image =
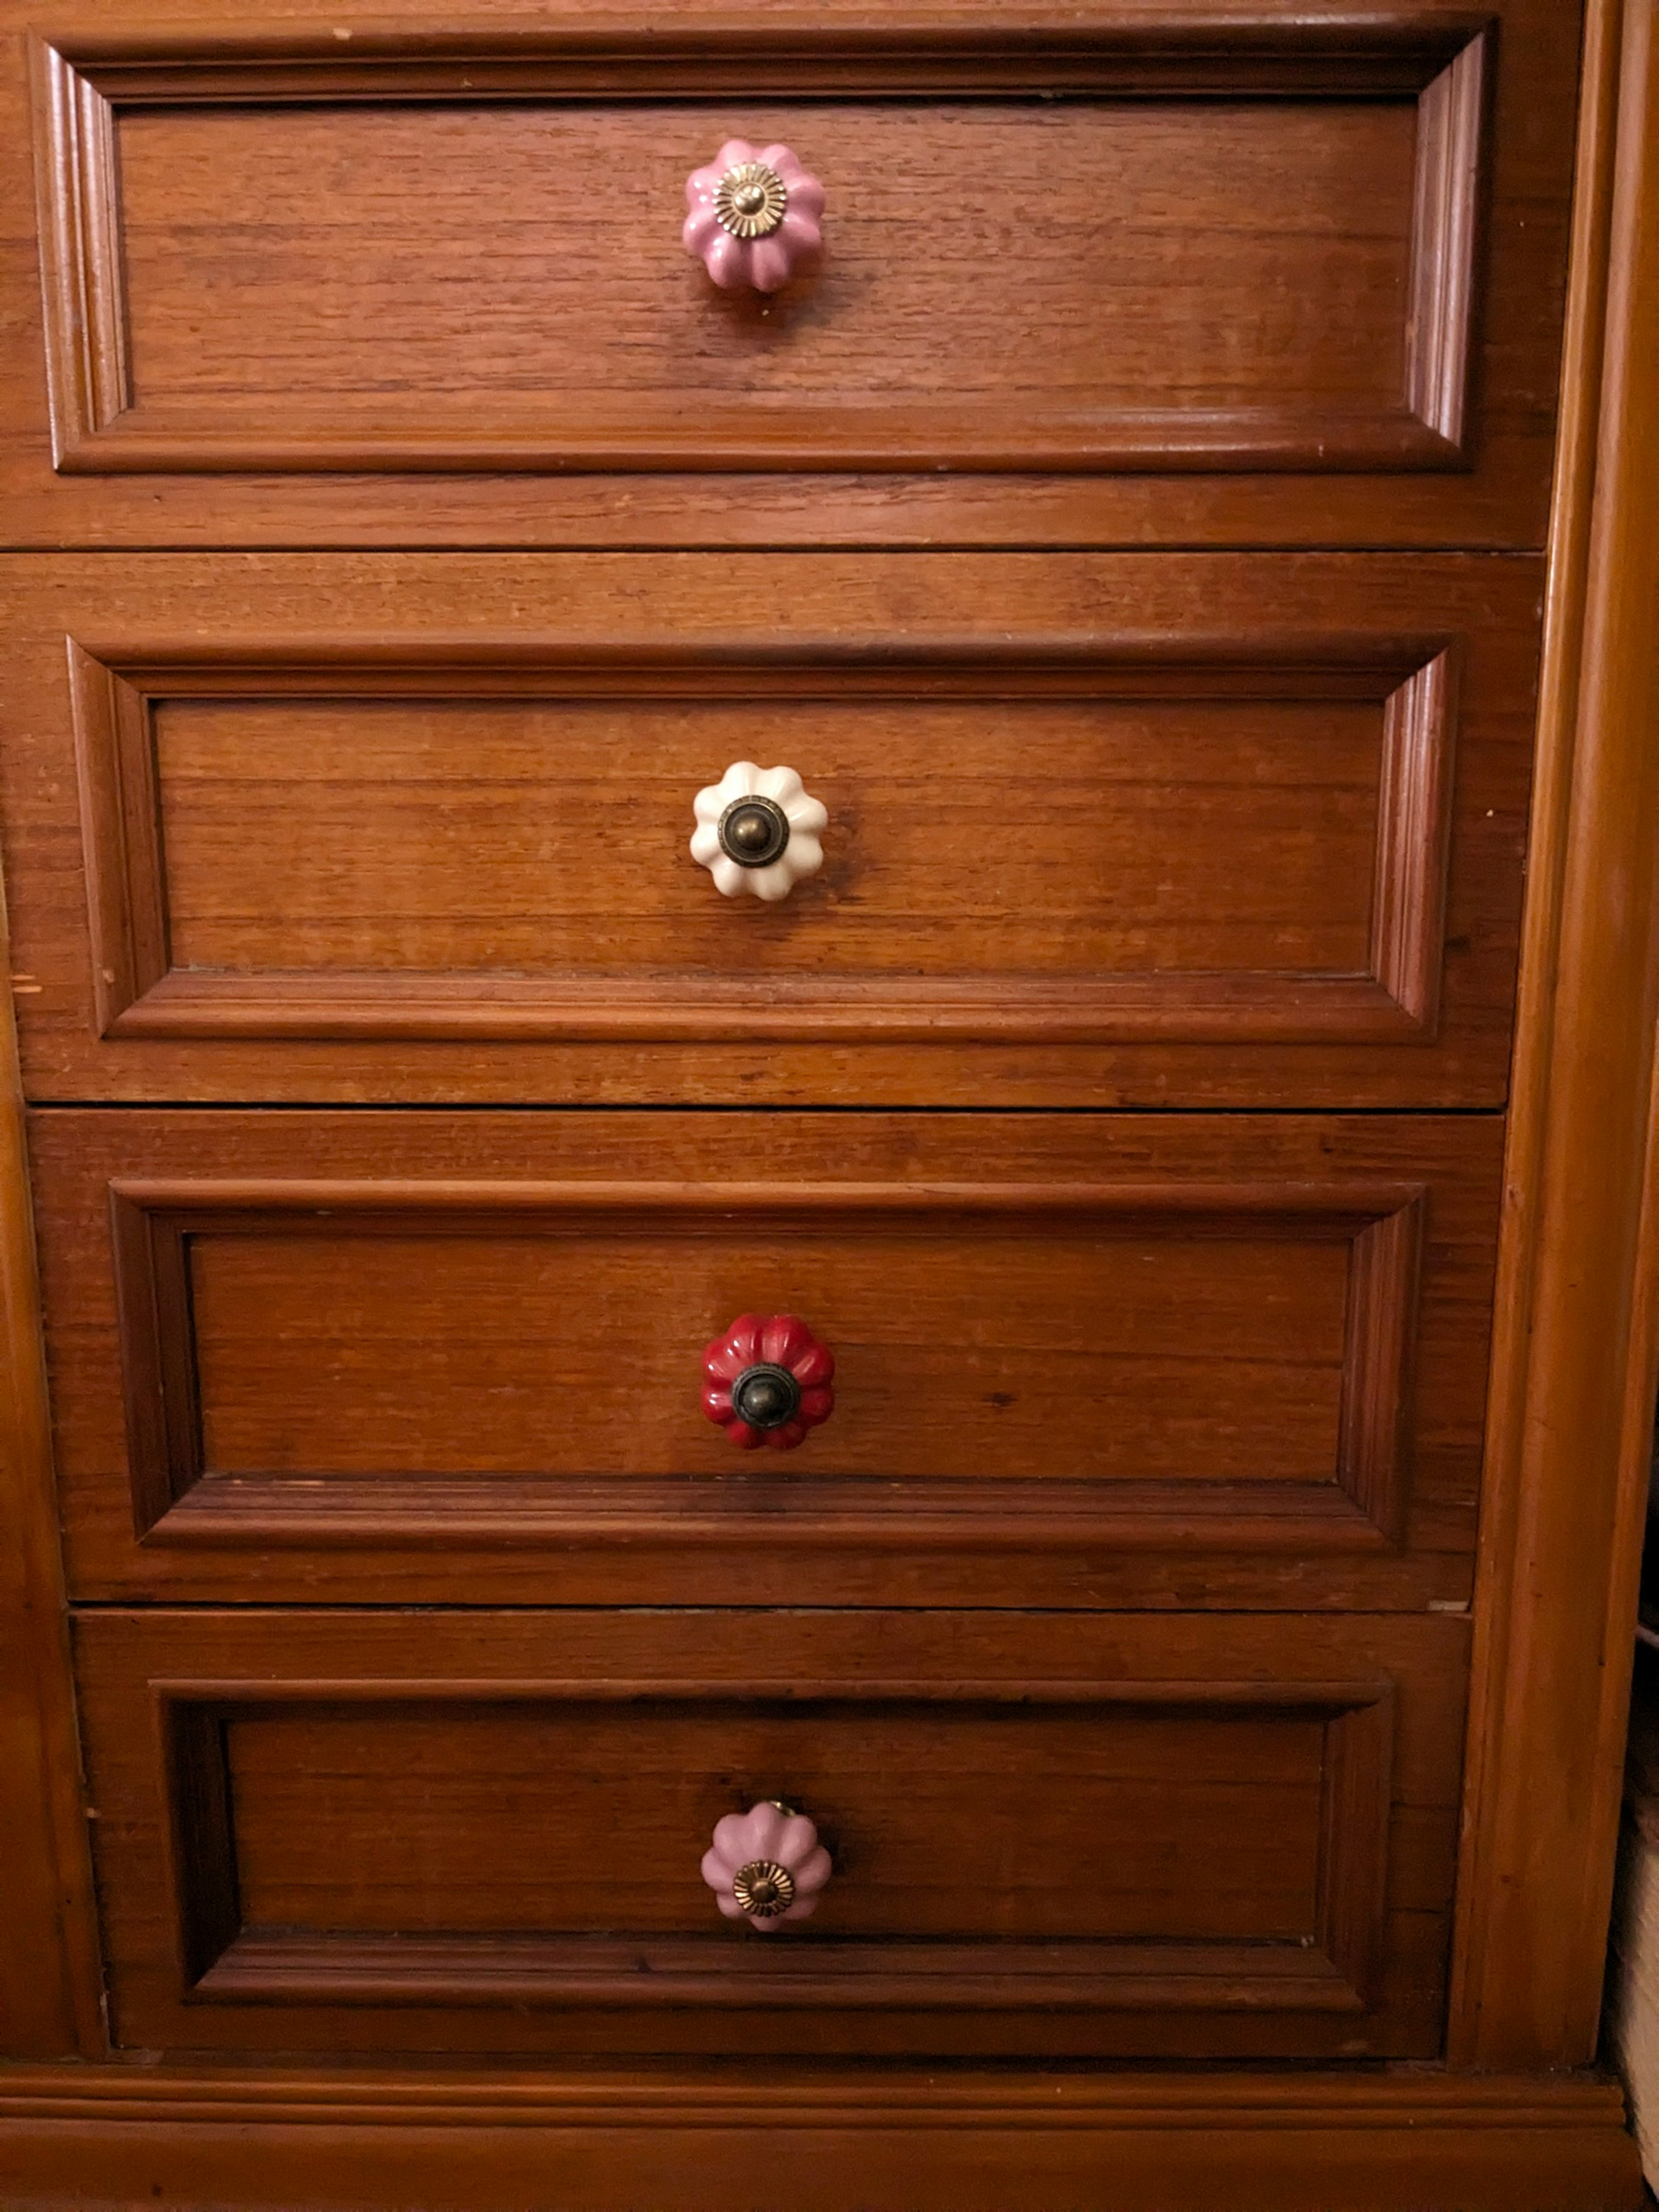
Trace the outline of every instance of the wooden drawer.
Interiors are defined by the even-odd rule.
[[[27,1077],[34,1097],[1066,1104],[1469,1104],[1501,1103],[1507,1066],[1533,719],[1540,568],[1514,557],[1129,556],[333,558],[0,562],[18,612],[1,751]],[[829,810],[822,868],[777,903],[722,896],[688,851],[694,796],[742,757],[793,765]]]
[[[712,474],[724,538],[1540,542],[1564,275],[1578,8],[1550,0],[1310,16],[1282,0],[1218,17],[1206,0],[1030,10],[757,15],[689,3],[648,20],[410,0],[391,28],[300,25],[271,4],[177,22],[145,0],[106,0],[94,27],[52,27],[9,61],[6,204],[25,208],[30,120],[39,148],[40,260],[14,238],[15,357],[4,364],[15,496],[37,543],[183,536],[212,541],[708,540]],[[680,247],[684,179],[732,134],[791,143],[828,189],[823,266],[770,299],[720,295]],[[8,0],[4,21],[33,27],[36,9]]]
[[[122,2046],[251,2049],[1431,2057],[1438,2047],[1455,1832],[1468,1624],[1446,1620],[757,1613],[376,1615],[244,1611],[83,1615],[76,1635],[115,2041]],[[763,1936],[721,1918],[698,1867],[718,1818],[781,1795],[817,1823],[836,1865],[813,1917]]]
[[[76,1595],[545,1602],[1450,1605],[1468,1599],[1503,1133],[1496,1119],[209,1111],[40,1111],[32,1127],[60,1485]],[[837,1359],[834,1417],[792,1451],[738,1451],[702,1411],[704,1347],[741,1314],[792,1313],[817,1332]]]

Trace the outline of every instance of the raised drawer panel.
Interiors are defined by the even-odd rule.
[[[76,1594],[421,1595],[433,1600],[1069,1602],[1456,1603],[1468,1591],[1502,1139],[1495,1121],[770,1115],[46,1112],[33,1123],[59,1460]],[[835,1415],[791,1452],[740,1453],[703,1412],[702,1352],[740,1314],[797,1313],[835,1353]]]
[[[1202,0],[1167,0],[1150,15],[1103,3],[1007,17],[904,7],[876,21],[853,3],[792,17],[688,2],[648,20],[495,3],[462,25],[447,0],[410,0],[394,25],[303,25],[261,5],[216,20],[109,0],[96,21],[19,39],[4,85],[5,204],[27,208],[35,143],[39,244],[17,223],[9,447],[23,542],[393,543],[1449,543],[1537,544],[1541,537],[1565,262],[1578,9],[1558,0],[1501,0],[1476,15],[1451,1],[1313,18],[1276,0],[1218,15]],[[790,144],[827,190],[823,261],[770,297],[720,293],[681,246],[685,179],[732,136]],[[36,27],[20,0],[3,0],[0,21]]]
[[[91,296],[93,389],[67,380],[59,465],[78,471],[426,467],[770,468],[1455,465],[1462,458],[1487,41],[1448,24],[1342,46],[1267,17],[1232,56],[1179,40],[1149,64],[1144,28],[951,40],[896,27],[803,54],[799,31],[711,39],[549,33],[543,57],[432,45],[399,59],[368,41],[300,57],[233,38],[123,55],[109,39],[53,45],[47,62],[58,185],[80,185],[79,205],[49,207],[69,261],[59,298]],[[720,297],[678,248],[686,180],[738,126],[757,146],[787,142],[825,182],[832,244],[823,267],[775,299]],[[70,359],[69,332],[48,330],[55,359]]]
[[[1205,650],[1151,671],[1111,647],[1082,666],[903,653],[872,680],[832,651],[798,665],[556,667],[525,672],[518,696],[487,670],[422,668],[79,669],[100,877],[117,871],[132,971],[106,994],[110,1036],[544,1036],[1134,1038],[1418,1042],[1437,1016],[1455,676],[1437,636],[1401,649],[1388,640],[1334,667],[1296,656],[1218,670]],[[770,747],[804,760],[830,812],[829,866],[775,920],[727,906],[686,863],[689,796],[717,778],[745,723],[766,723]]]
[[[1451,1872],[1466,1625],[1454,1621],[1026,1620],[892,1615],[285,1616],[117,1614],[83,1619],[77,1633],[118,2042],[153,2046],[619,2051],[1431,2055],[1436,2047]],[[698,1866],[715,1821],[768,1796],[785,1796],[815,1820],[835,1867],[811,1919],[760,1934],[721,1919]]]
[[[1540,579],[1531,562],[1242,556],[884,560],[365,562],[142,562],[116,582],[85,564],[31,564],[7,786],[20,832],[12,894],[29,1082],[37,1097],[538,1097],[1002,1103],[1464,1103],[1502,1098],[1520,891]],[[793,766],[828,811],[821,866],[776,904],[722,894],[688,851],[694,797],[741,757]]]

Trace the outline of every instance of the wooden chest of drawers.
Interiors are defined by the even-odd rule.
[[[1592,2069],[1653,1295],[1640,1255],[1653,1020],[1659,775],[1650,757],[1652,395],[1628,380],[1658,321],[1647,0],[1514,0],[1310,15],[1283,3],[790,13],[406,1],[395,20],[122,0],[46,17],[0,0],[0,476],[6,507],[0,809],[17,1027],[7,1113],[0,1815],[16,1860],[0,1988],[0,2180],[18,2203],[705,2206],[903,2207],[1068,2204],[1336,2206],[1629,2207],[1638,2184],[1616,2094]]]

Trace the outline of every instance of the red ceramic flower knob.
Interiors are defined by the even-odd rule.
[[[794,1449],[810,1430],[827,1419],[833,1409],[834,1356],[799,1318],[784,1314],[765,1318],[744,1314],[706,1348],[703,1407],[709,1419],[724,1427],[730,1440],[741,1448]]]
[[[755,1805],[745,1814],[728,1814],[716,1824],[712,1844],[702,1861],[702,1877],[714,1893],[719,1911],[729,1919],[744,1918],[760,1933],[811,1917],[833,1868],[830,1855],[819,1842],[813,1821],[775,1799]]]

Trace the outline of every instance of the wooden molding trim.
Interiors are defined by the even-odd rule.
[[[988,1546],[1168,1540],[1184,1547],[1221,1540],[1255,1550],[1377,1550],[1401,1541],[1409,1475],[1406,1443],[1427,1196],[1421,1186],[1356,1184],[699,1184],[264,1181],[156,1182],[127,1179],[109,1187],[135,1533],[149,1544],[453,1542],[460,1530],[499,1540],[893,1547],[939,1539]],[[653,1235],[695,1234],[700,1219],[868,1220],[875,1229],[914,1217],[1023,1217],[1067,1224],[1089,1216],[1119,1227],[1174,1220],[1186,1231],[1248,1222],[1268,1231],[1351,1246],[1334,1483],[1251,1485],[1267,1494],[1241,1500],[1237,1485],[1136,1482],[1132,1498],[1087,1480],[800,1480],[788,1516],[749,1524],[731,1506],[669,1481],[472,1477],[463,1483],[331,1479],[325,1483],[211,1470],[204,1466],[188,1249],[194,1236],[467,1235],[543,1223],[550,1232],[588,1220],[649,1222]]]
[[[1551,555],[1541,717],[1475,1610],[1475,1668],[1449,2053],[1455,2063],[1501,2068],[1570,2066],[1589,2058],[1595,2044],[1619,1803],[1655,1376],[1652,1079],[1659,981],[1659,664],[1651,611],[1659,599],[1659,45],[1651,0],[1596,0],[1590,9],[1563,419]]]
[[[13,2056],[101,2055],[105,2048],[98,1943],[80,1784],[80,1758],[70,1674],[30,1192],[12,998],[9,991],[0,1014],[0,1837],[3,1838],[6,1898],[0,1917],[0,2047]],[[9,953],[3,899],[0,896],[0,957]]]
[[[551,1681],[465,1686],[446,1681],[155,1684],[165,1763],[181,1997],[186,2003],[266,2005],[656,2007],[728,2008],[1080,2009],[1364,2013],[1375,2000],[1388,1898],[1389,1831],[1393,1792],[1394,1687],[1386,1678],[1348,1683],[1056,1683],[1014,1692],[1006,1682],[860,1682],[856,1693],[861,1711],[990,1703],[1039,1716],[1047,1706],[1107,1712],[1115,1706],[1248,1715],[1290,1710],[1323,1723],[1322,1798],[1314,1941],[1139,1942],[969,1938],[871,1945],[851,1940],[733,1948],[724,1929],[640,1939],[565,1933],[507,1935],[441,1930],[401,1936],[245,1926],[239,1894],[228,1729],[247,1715],[342,1714],[394,1702],[440,1713],[510,1700],[538,1707],[663,1702],[698,1705],[781,1702],[793,1713],[846,1697],[846,1688],[804,1683]]]
[[[640,19],[458,34],[368,30],[344,43],[326,33],[219,30],[65,35],[34,44],[37,139],[55,462],[60,472],[707,471],[984,471],[1461,470],[1473,465],[1465,441],[1485,151],[1489,18],[1401,9],[1313,20],[1118,16],[1081,32],[1047,19],[837,24],[832,42],[799,17],[669,31]],[[695,428],[672,409],[572,416],[554,434],[536,430],[275,432],[151,415],[135,392],[127,362],[118,138],[121,111],[151,105],[672,97],[1012,98],[1058,92],[1072,95],[1416,98],[1419,106],[1403,382],[1397,406],[1368,410],[1284,407],[986,410],[967,404],[802,408],[769,423],[738,408],[705,414]]]
[[[796,647],[782,652],[714,645],[695,653],[627,654],[582,644],[418,647],[393,657],[343,642],[280,642],[232,652],[69,644],[95,994],[102,1036],[117,1038],[379,1040],[938,1042],[941,1038],[1051,1043],[1433,1042],[1438,1025],[1450,840],[1460,647],[1443,638],[1120,638],[1012,649]],[[830,690],[840,696],[1330,698],[1376,702],[1382,717],[1369,973],[906,976],[897,974],[777,977],[760,994],[747,974],[652,976],[317,970],[235,974],[174,968],[169,946],[167,866],[154,714],[160,699],[250,696],[489,697],[809,699]]]
[[[1478,232],[1484,180],[1480,169],[1485,112],[1491,91],[1490,38],[1473,39],[1420,94],[1410,331],[1407,360],[1407,398],[1410,411],[1460,452],[1463,449],[1477,306]]]
[[[712,2212],[775,2196],[781,2172],[798,2212],[843,2212],[854,2203],[944,2203],[965,2212],[1109,2202],[1120,2212],[1214,2212],[1217,2173],[1225,2172],[1229,2212],[1396,2212],[1401,2204],[1457,2206],[1460,2212],[1633,2212],[1642,2199],[1639,2168],[1616,2087],[1591,2076],[1523,2081],[1395,2068],[1359,2075],[1064,2072],[769,2067],[750,2063],[738,2069],[465,2074],[434,2069],[197,2069],[165,2065],[0,2069],[0,2183],[15,2210],[97,2204],[100,2212],[139,2212],[160,2201],[341,2212],[373,2203],[510,2212],[557,2194],[587,2212],[635,2212],[644,2203]]]

